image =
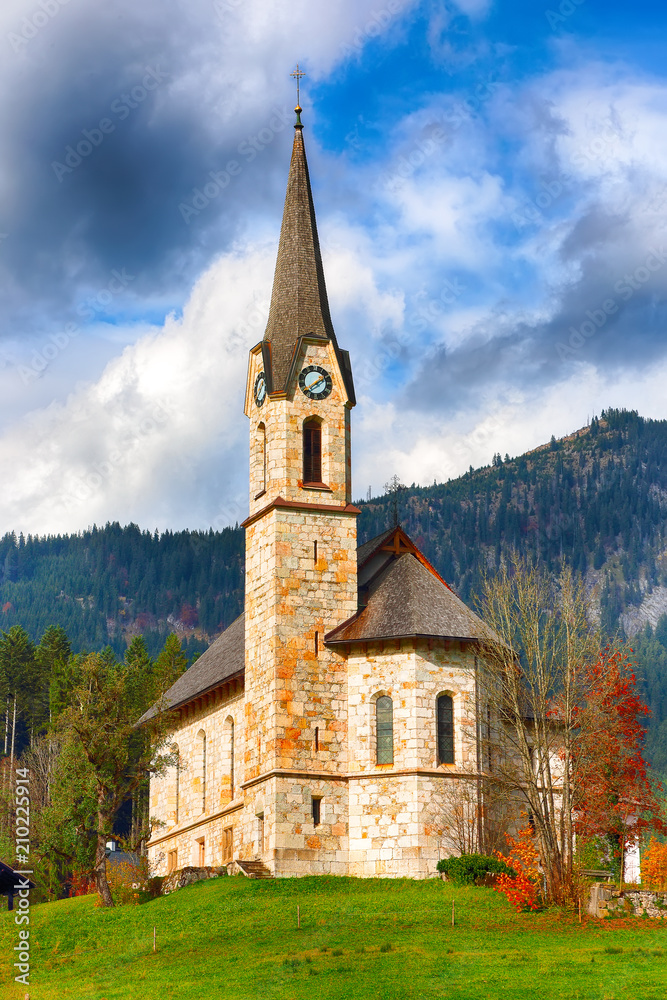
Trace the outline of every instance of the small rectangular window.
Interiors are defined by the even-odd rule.
[[[319,633],[315,630],[314,637],[314,650],[316,657],[319,653]]]
[[[319,727],[315,727],[315,750],[319,752]]]
[[[222,858],[223,862],[228,863],[232,861],[233,857],[233,827],[223,829],[222,842]]]
[[[321,818],[321,798],[312,797],[312,812],[313,824],[316,826],[320,824]]]
[[[168,872],[174,872],[177,868],[177,849],[168,851],[167,859],[167,864]]]
[[[318,542],[314,540],[313,547],[313,558],[314,564],[317,564],[318,554]]]

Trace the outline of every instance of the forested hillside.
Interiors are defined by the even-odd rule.
[[[467,601],[473,600],[484,572],[493,572],[509,549],[515,549],[555,572],[563,561],[584,577],[606,633],[625,627],[634,635],[646,694],[654,711],[654,733],[662,726],[667,771],[667,623],[660,617],[667,609],[667,421],[644,420],[635,412],[608,410],[583,429],[516,458],[494,456],[492,464],[445,483],[406,489],[360,503],[359,536],[362,543],[393,522],[395,508],[404,527],[440,572]],[[21,624],[37,642],[49,625],[62,625],[75,651],[112,646],[120,656],[134,634],[144,634],[149,652],[157,653],[169,631],[177,630],[190,657],[200,651],[241,611],[243,588],[243,531],[237,527],[218,532],[152,532],[111,524],[70,536],[17,538],[10,532],[0,541],[0,629]]]

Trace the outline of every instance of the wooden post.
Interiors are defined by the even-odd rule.
[[[297,929],[300,929],[300,907],[301,906],[297,905]]]
[[[156,928],[154,925],[153,942],[153,951],[156,952]]]
[[[582,920],[581,915],[581,900],[579,897],[578,904],[578,910],[579,922],[581,925]]]
[[[453,899],[452,902],[452,912],[451,923],[452,927],[455,926],[455,903]]]

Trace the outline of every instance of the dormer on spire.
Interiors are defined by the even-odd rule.
[[[297,103],[295,131],[269,315],[263,342],[266,361],[270,361],[270,393],[284,393],[287,389],[292,365],[301,337],[321,338],[332,342],[339,360],[350,399],[355,401],[348,355],[338,348],[330,314],[303,135],[302,108]]]

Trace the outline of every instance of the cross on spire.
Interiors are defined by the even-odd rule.
[[[296,69],[289,75],[296,79],[297,95],[297,109],[300,110],[300,80],[306,75],[304,71],[301,71],[298,63],[297,62]]]

